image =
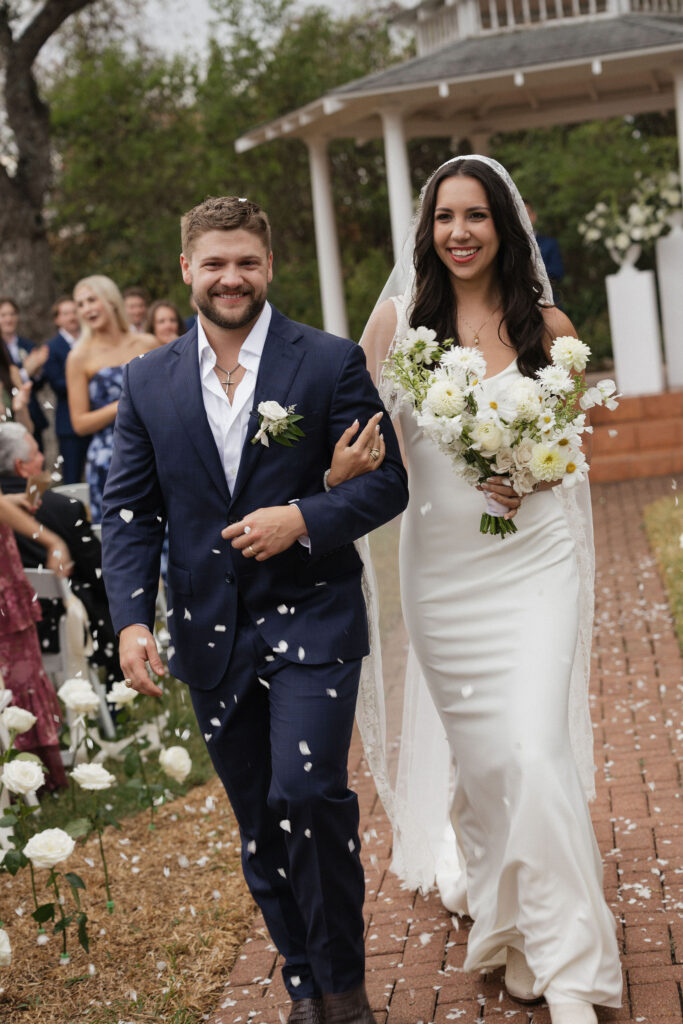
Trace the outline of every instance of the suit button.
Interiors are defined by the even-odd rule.
[[[235,581],[235,577],[233,573],[229,572],[225,574],[225,582],[229,584],[233,584]]]

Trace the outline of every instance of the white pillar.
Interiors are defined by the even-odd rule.
[[[395,259],[399,259],[410,228],[413,210],[412,191],[407,150],[402,117],[397,110],[385,110],[381,112],[383,127],[386,171],[389,197],[393,250]]]
[[[606,282],[609,316],[617,387],[624,396],[655,394],[661,393],[664,389],[664,380],[659,332],[659,323],[654,275],[653,271],[641,271],[626,262],[616,274],[607,276]]]
[[[348,322],[345,303],[341,262],[332,193],[326,141],[319,137],[313,137],[306,140],[308,146],[317,257],[324,326],[326,331],[348,338]]]
[[[675,71],[673,78],[678,142],[679,160],[679,171],[683,186],[683,68],[680,68]]]
[[[683,278],[683,226],[680,216],[674,216],[671,232],[656,241],[656,262],[668,387],[673,388],[683,388],[683,289],[681,285]]]

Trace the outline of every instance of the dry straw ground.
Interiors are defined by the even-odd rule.
[[[216,779],[157,809],[155,829],[150,829],[148,810],[124,821],[121,832],[108,827],[104,838],[115,908],[112,916],[106,911],[102,869],[96,838],[78,846],[63,868],[80,874],[88,887],[82,901],[89,917],[90,952],[82,951],[74,935],[69,935],[70,964],[59,967],[60,938],[52,936],[46,945],[37,946],[37,926],[30,916],[33,909],[28,869],[15,876],[0,875],[0,904],[13,947],[12,967],[0,974],[0,1020],[5,1024],[77,1024],[124,1024],[153,1021],[169,1024],[195,1024],[213,1009],[251,923],[254,908],[242,878],[237,829],[221,785]],[[39,902],[49,901],[50,894],[43,888],[49,872],[36,872]]]

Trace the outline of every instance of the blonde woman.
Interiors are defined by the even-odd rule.
[[[91,517],[93,522],[100,522],[102,496],[112,454],[114,427],[120,393],[122,389],[124,368],[129,361],[155,347],[156,341],[151,335],[132,332],[130,328],[120,291],[111,279],[102,275],[94,275],[78,281],[73,293],[78,309],[82,333],[67,359],[66,374],[69,409],[74,431],[80,435],[92,435],[86,459],[86,479],[90,488]]]

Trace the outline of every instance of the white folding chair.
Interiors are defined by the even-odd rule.
[[[54,653],[43,652],[42,659],[45,670],[51,677],[56,690],[68,678],[73,675],[70,653],[66,613],[61,616],[58,626],[58,651]],[[59,577],[53,571],[41,569],[25,569],[25,574],[39,599],[49,600],[60,599],[65,605],[74,598],[67,581]],[[110,739],[115,738],[116,732],[106,700],[106,688],[101,682],[98,674],[93,666],[86,662],[85,667],[89,680],[99,699],[100,707],[98,722],[103,734]],[[88,630],[88,640],[92,640]]]

